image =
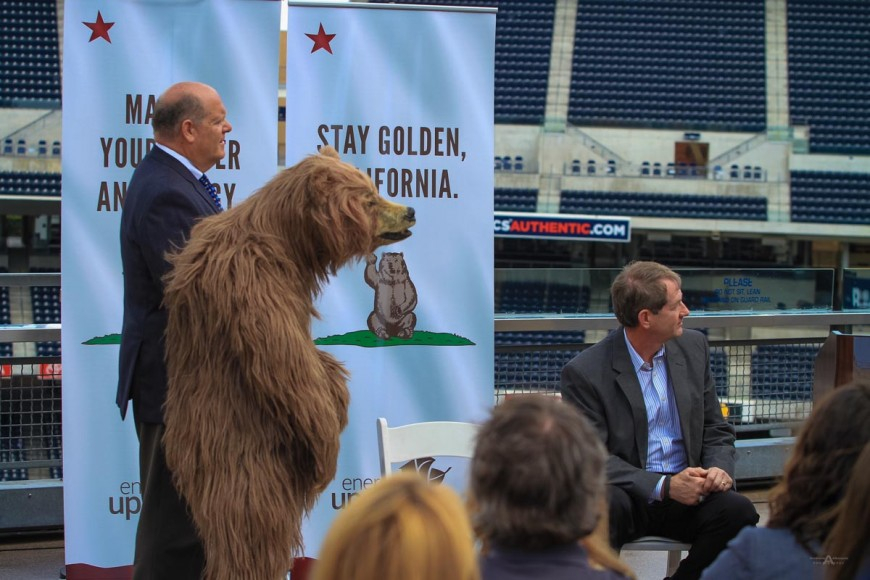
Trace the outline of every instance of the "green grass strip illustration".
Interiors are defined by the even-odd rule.
[[[333,335],[321,338],[315,339],[314,343],[318,345],[339,345],[356,346],[368,348],[395,346],[466,346],[475,345],[475,343],[463,337],[449,333],[439,333],[423,331],[415,331],[413,337],[409,339],[393,338],[382,340],[368,330],[361,330],[338,335]],[[121,340],[121,334],[109,334],[104,336],[94,337],[82,343],[85,345],[119,345]]]

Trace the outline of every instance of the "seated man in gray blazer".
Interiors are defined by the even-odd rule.
[[[660,535],[692,543],[692,548],[673,578],[697,578],[742,527],[756,524],[759,517],[751,501],[734,491],[735,430],[723,419],[710,369],[708,344],[703,333],[683,328],[682,321],[690,312],[682,301],[681,279],[673,270],[653,262],[634,262],[625,267],[611,286],[613,309],[622,326],[595,345],[576,356],[562,369],[561,392],[564,400],[578,406],[592,422],[608,451],[607,465],[610,541],[615,549],[643,535]]]

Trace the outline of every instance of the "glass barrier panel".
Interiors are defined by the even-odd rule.
[[[843,310],[870,310],[870,268],[857,268],[853,269],[844,269],[843,274],[843,296],[842,305]]]
[[[681,275],[684,300],[690,311],[708,313],[811,311],[831,312],[833,308],[834,270],[825,268],[777,269],[678,269],[674,271]],[[612,310],[608,288],[622,269],[495,269],[495,315],[547,314],[552,315],[608,315]],[[870,297],[870,269],[858,294],[866,304]]]

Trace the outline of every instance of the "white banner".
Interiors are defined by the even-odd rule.
[[[64,3],[62,216],[63,230],[62,272],[63,422],[66,577],[72,580],[88,578],[129,578],[141,499],[138,477],[138,447],[131,412],[123,423],[115,402],[119,336],[122,318],[122,274],[119,250],[119,222],[127,182],[151,143],[150,119],[156,97],[172,84],[187,79],[212,85],[222,96],[233,130],[228,136],[225,160],[207,173],[218,186],[225,206],[242,200],[276,173],[280,2],[259,0],[190,1],[186,0],[68,0]]]
[[[350,423],[343,435],[337,477],[325,491],[304,529],[307,556],[314,557],[335,514],[357,493],[379,478],[376,418],[383,415],[393,425],[426,420],[480,421],[493,406],[493,179],[494,134],[493,115],[495,10],[365,4],[288,4],[286,118],[288,167],[323,145],[334,146],[344,159],[370,174],[382,195],[415,209],[417,221],[411,239],[381,248],[367,278],[365,262],[343,269],[324,291],[318,306],[323,318],[312,327],[318,344],[342,361],[351,373]],[[384,253],[401,253],[416,295],[414,335],[378,339],[370,329],[369,315],[374,312],[375,330],[380,320],[374,298]],[[438,460],[424,466],[430,477],[464,489],[465,467]]]

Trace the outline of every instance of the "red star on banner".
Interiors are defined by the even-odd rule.
[[[100,11],[98,11],[96,21],[92,23],[82,22],[85,26],[91,29],[92,32],[89,41],[90,43],[98,38],[102,38],[111,44],[111,40],[108,33],[109,29],[113,27],[115,23],[113,22],[104,22]]]
[[[330,43],[336,35],[334,34],[326,34],[321,22],[317,35],[306,33],[309,38],[314,41],[314,46],[312,47],[311,54],[320,49],[323,49],[333,55],[329,42]]]

